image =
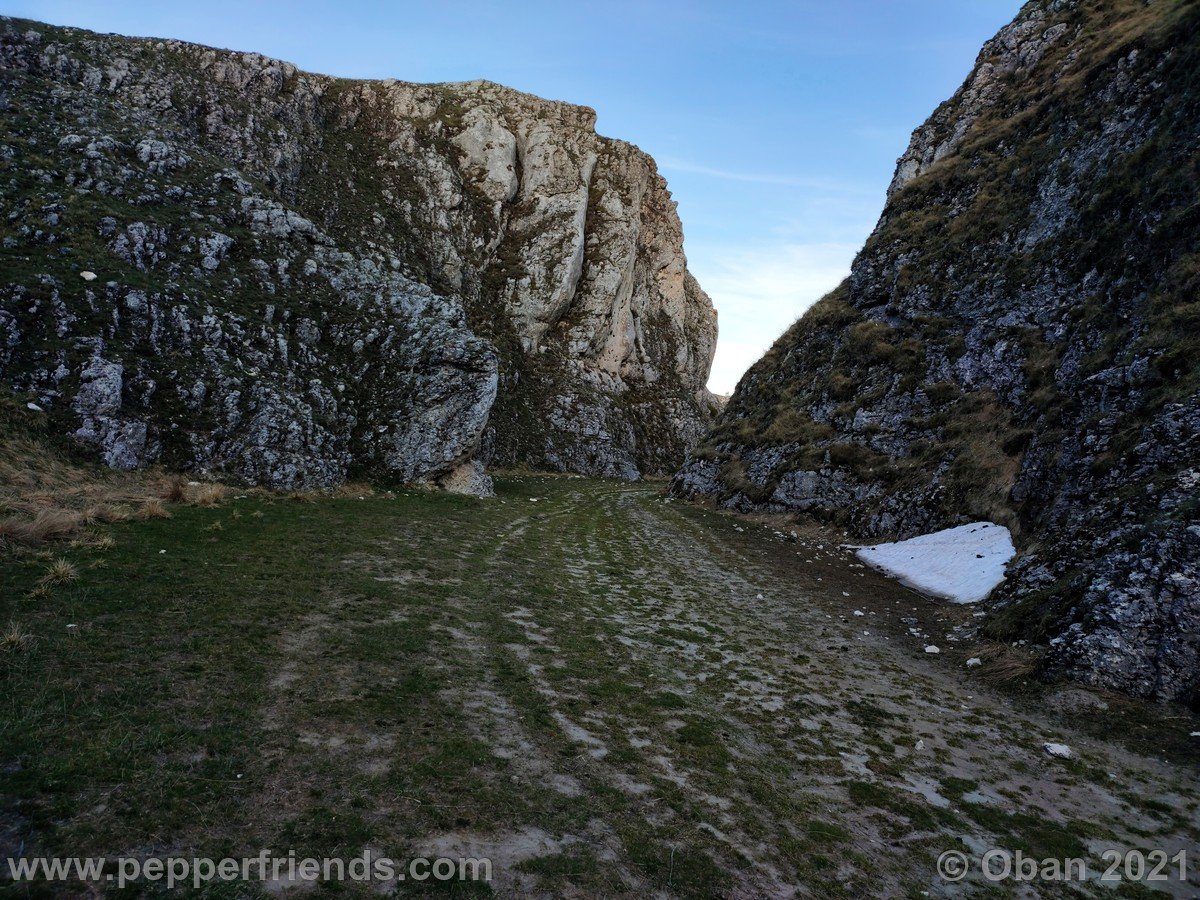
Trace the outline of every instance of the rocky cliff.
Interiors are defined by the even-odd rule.
[[[0,17],[0,380],[46,408],[54,421],[119,468],[158,462],[180,469],[218,472],[281,486],[326,485],[362,473],[487,490],[482,464],[525,465],[629,478],[672,470],[710,422],[713,406],[705,385],[715,343],[715,310],[686,268],[676,207],[652,160],[633,146],[596,135],[593,110],[540,99],[486,82],[435,85],[347,80],[305,73],[285,62],[178,42],[122,38]]]
[[[1047,670],[1142,696],[1200,703],[1200,255],[1196,241],[1200,216],[1200,3],[1165,0],[1034,0],[984,47],[968,80],[915,133],[897,168],[882,216],[843,284],[800,319],[744,377],[716,427],[675,478],[674,491],[743,510],[806,511],[830,518],[865,536],[909,536],[983,517],[1012,528],[1020,555],[988,607],[982,636],[1037,645]]]

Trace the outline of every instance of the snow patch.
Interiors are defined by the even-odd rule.
[[[921,592],[957,603],[973,603],[983,599],[1003,580],[1005,567],[1016,553],[1007,527],[987,522],[977,522],[920,536],[904,541],[857,548],[857,556],[865,562]]]

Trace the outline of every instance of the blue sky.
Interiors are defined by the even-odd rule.
[[[184,39],[288,59],[305,69],[348,77],[391,77],[413,81],[452,81],[485,78],[540,95],[593,106],[601,133],[633,142],[656,158],[680,206],[690,266],[719,309],[721,333],[710,387],[727,394],[743,372],[804,309],[839,282],[878,216],[892,169],[911,132],[966,76],[982,43],[1016,14],[1018,0],[800,0],[738,4],[729,2],[481,2],[474,0],[375,3],[349,0],[336,3],[208,0],[202,3],[64,0],[0,1],[4,13],[103,31]]]

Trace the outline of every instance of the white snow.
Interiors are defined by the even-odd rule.
[[[1004,568],[1016,553],[1007,527],[987,522],[977,522],[920,536],[904,541],[857,548],[857,556],[865,562],[921,592],[957,603],[973,603],[983,599],[1004,579]]]

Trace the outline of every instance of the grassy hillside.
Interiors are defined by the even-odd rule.
[[[796,883],[824,896],[917,895],[934,881],[934,859],[961,836],[1043,855],[1086,855],[1092,846],[1175,847],[1195,842],[1194,746],[1186,713],[1155,714],[1110,697],[1061,715],[1078,696],[1032,685],[992,688],[1009,656],[962,676],[967,647],[927,656],[928,635],[969,620],[968,610],[953,620],[832,548],[833,534],[808,531],[789,541],[773,530],[665,501],[645,487],[580,479],[501,478],[493,501],[385,489],[335,497],[229,496],[210,506],[172,505],[172,518],[119,523],[106,529],[110,539],[0,555],[0,621],[13,623],[0,643],[0,840],[4,853],[254,855],[259,848],[352,858],[368,847],[401,860],[431,852],[492,858],[496,892],[699,896],[776,895]],[[1078,753],[1069,763],[1045,756],[1042,740],[1067,741]],[[76,577],[46,583],[49,563],[61,558]],[[487,893],[485,885],[455,885],[451,894]],[[401,893],[425,894],[439,886],[406,884]]]

